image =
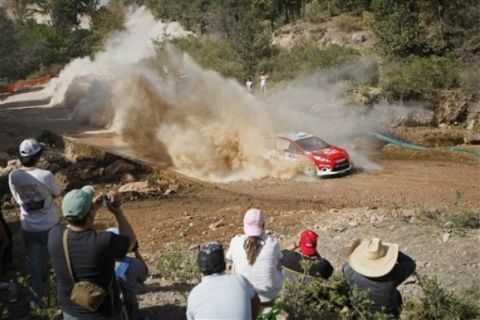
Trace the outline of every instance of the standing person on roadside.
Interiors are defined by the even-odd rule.
[[[121,319],[122,309],[119,296],[119,291],[115,279],[114,267],[116,259],[121,259],[132,249],[136,242],[136,236],[131,226],[123,213],[118,196],[113,192],[109,192],[107,196],[107,207],[116,220],[119,231],[119,235],[104,231],[99,233],[93,229],[97,209],[102,205],[102,196],[94,198],[94,188],[87,186],[80,189],[75,189],[65,195],[62,205],[62,212],[68,226],[57,226],[52,229],[49,235],[48,248],[52,263],[57,279],[57,291],[59,300],[65,320],[88,319]],[[97,303],[87,305],[80,300],[80,298],[92,297],[79,288],[85,283],[97,293],[103,290]]]
[[[221,243],[217,241],[212,241],[201,246],[197,258],[197,264],[203,276],[200,284],[193,288],[189,295],[187,305],[187,320],[210,319],[235,319],[242,320],[255,319],[260,307],[260,301],[254,288],[250,282],[241,275],[231,275],[225,273],[226,266],[223,247]]]
[[[48,259],[46,250],[47,246],[48,234],[51,228],[59,223],[59,219],[57,215],[54,199],[60,195],[61,191],[56,182],[51,171],[36,168],[44,149],[43,145],[34,139],[29,138],[23,141],[19,147],[19,159],[23,167],[12,171],[9,175],[9,185],[11,193],[20,208],[20,217],[22,236],[25,248],[28,279],[28,283],[33,293],[33,297],[30,303],[31,307],[35,307],[40,303],[45,294],[45,284],[42,278],[46,272]]]
[[[399,251],[398,244],[382,242],[379,238],[372,238],[364,241],[355,240],[350,247],[348,261],[342,268],[343,274],[350,287],[355,287],[361,291],[367,292],[369,298],[372,302],[370,309],[371,312],[380,312],[388,314],[397,319],[400,315],[402,303],[402,298],[400,293],[396,288],[404,281],[415,271],[416,265],[413,259]]]
[[[263,71],[260,77],[260,90],[265,96],[267,92],[267,81],[269,78],[269,76],[264,72]]]
[[[232,263],[232,273],[242,275],[252,283],[258,294],[263,306],[269,306],[277,296],[282,288],[283,277],[281,264],[282,256],[279,243],[276,238],[272,235],[265,233],[265,215],[258,209],[253,208],[248,210],[244,217],[244,234],[235,236],[231,241],[229,249],[226,254],[226,259]]]

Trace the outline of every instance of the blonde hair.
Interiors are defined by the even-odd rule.
[[[244,248],[246,252],[248,263],[249,265],[253,265],[255,262],[263,246],[263,242],[260,237],[256,236],[250,236],[245,240],[244,244]]]

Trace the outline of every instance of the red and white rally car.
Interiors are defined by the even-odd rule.
[[[329,144],[316,136],[302,132],[289,132],[276,135],[275,140],[275,151],[269,155],[274,158],[294,160],[308,160],[303,171],[305,175],[313,177],[318,176],[322,177],[327,176],[339,175],[347,172],[352,169],[352,164],[349,158],[347,151],[338,147]]]

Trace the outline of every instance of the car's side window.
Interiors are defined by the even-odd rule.
[[[300,153],[300,149],[293,143],[290,143],[288,147],[288,152],[297,154]]]
[[[284,139],[277,139],[276,142],[276,148],[277,150],[281,150],[283,151],[288,150],[289,146],[289,141],[288,141]]]

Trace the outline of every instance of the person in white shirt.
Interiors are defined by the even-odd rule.
[[[254,288],[250,282],[241,275],[231,275],[225,273],[226,266],[223,247],[221,243],[217,241],[213,241],[205,244],[200,247],[197,259],[197,263],[203,276],[200,284],[194,287],[190,293],[188,298],[186,315],[188,320],[209,319],[229,319],[242,320],[255,319],[259,311],[260,301]]]
[[[244,235],[237,235],[231,241],[229,249],[226,254],[226,259],[231,262],[233,274],[240,274],[244,276],[252,283],[260,297],[262,304],[267,305],[271,303],[277,296],[282,288],[283,278],[281,261],[282,255],[279,243],[276,238],[272,235],[265,233],[265,218],[263,213],[258,209],[253,208],[248,210],[244,217]]]
[[[262,72],[261,76],[260,77],[260,91],[264,94],[268,93],[267,92],[267,81],[269,77],[265,72]]]
[[[253,82],[250,77],[248,77],[246,83],[246,87],[248,92],[252,92],[253,90]]]
[[[23,166],[11,172],[9,176],[9,185],[11,193],[20,208],[20,214],[21,230],[26,252],[28,283],[33,293],[33,298],[30,304],[37,304],[41,302],[45,292],[45,285],[42,278],[47,266],[48,259],[47,248],[48,234],[51,228],[59,223],[59,219],[55,208],[54,198],[60,196],[61,190],[56,183],[53,175],[50,171],[39,169],[35,167],[42,155],[44,147],[34,139],[26,139],[20,144],[19,151],[19,159]]]

